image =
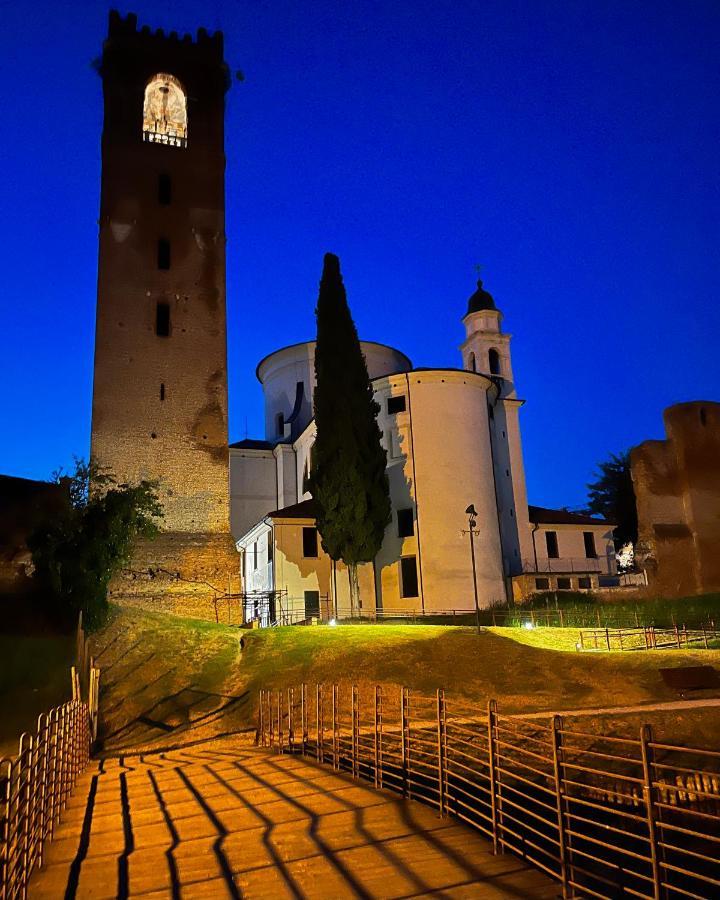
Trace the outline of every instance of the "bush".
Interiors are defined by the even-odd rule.
[[[82,611],[84,625],[90,630],[102,624],[107,610],[107,589],[110,581],[130,559],[134,542],[139,537],[152,538],[159,532],[158,521],[162,516],[162,507],[157,494],[158,482],[143,480],[135,485],[118,485],[114,476],[91,463],[76,460],[75,472],[68,477],[70,499],[66,510],[52,521],[41,526],[29,537],[28,545],[32,553],[34,568],[33,579],[44,610],[58,625],[77,620],[77,613]]]

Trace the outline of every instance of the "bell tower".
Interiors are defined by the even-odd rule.
[[[160,479],[165,516],[161,538],[140,547],[123,586],[140,577],[145,590],[164,590],[167,577],[186,584],[203,581],[226,587],[228,574],[237,572],[238,562],[229,535],[225,272],[224,103],[229,82],[221,32],[210,36],[201,28],[195,38],[137,27],[137,16],[111,12],[101,65],[104,101],[97,305],[91,455],[122,482],[146,477]]]

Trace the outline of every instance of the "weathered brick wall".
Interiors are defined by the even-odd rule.
[[[631,460],[633,480],[637,502],[639,528],[637,557],[648,573],[650,593],[672,596],[720,590],[720,444],[720,403],[698,401],[670,407],[663,413],[668,440],[644,442],[632,451]]]

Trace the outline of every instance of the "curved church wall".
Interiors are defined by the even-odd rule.
[[[385,608],[437,610],[474,608],[471,558],[465,510],[472,502],[478,513],[475,546],[479,601],[482,608],[505,598],[505,594],[488,416],[487,391],[495,389],[489,377],[459,370],[418,370],[375,381],[375,396],[381,406],[378,420],[388,454],[388,472],[394,516],[377,561],[378,605]],[[418,573],[418,597],[402,597],[403,590],[400,558],[416,556]],[[413,509],[414,535],[400,538],[397,510]],[[405,410],[391,412],[401,405],[405,397]]]

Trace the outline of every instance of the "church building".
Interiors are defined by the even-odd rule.
[[[361,342],[379,411],[378,419],[386,455],[393,517],[375,562],[360,567],[360,610],[351,610],[348,572],[340,562],[336,566],[322,550],[307,482],[312,463],[314,367],[314,341],[285,347],[264,358],[256,368],[265,399],[265,439],[246,439],[230,445],[231,525],[241,557],[245,618],[268,623],[361,616],[468,611],[474,608],[473,570],[466,510],[471,504],[476,512],[473,539],[479,605],[486,607],[521,598],[536,590],[597,589],[601,577],[616,572],[611,523],[567,512],[528,506],[518,412],[524,401],[517,397],[510,348],[511,336],[502,330],[502,314],[480,280],[461,321],[465,329],[458,369],[416,368],[402,351],[380,344]]]
[[[225,95],[230,83],[221,34],[199,30],[196,38],[138,27],[136,17],[111,12],[100,68],[104,99],[98,279],[91,456],[123,482],[157,478],[165,514],[159,539],[139,544],[129,568],[110,586],[113,596],[189,615],[217,615],[217,596],[241,597],[244,619],[263,622],[325,620],[348,615],[473,609],[475,585],[483,607],[537,590],[596,587],[600,576],[614,572],[610,523],[527,505],[517,397],[508,335],[493,298],[479,281],[462,320],[466,332],[457,369],[415,367],[402,351],[372,341],[361,344],[379,409],[393,514],[376,561],[360,569],[361,610],[350,609],[347,571],[324,556],[307,487],[313,443],[314,342],[288,346],[269,355],[256,367],[265,397],[265,438],[228,444],[225,262]],[[475,508],[472,568],[466,509]]]

